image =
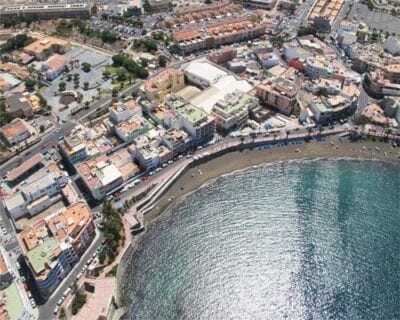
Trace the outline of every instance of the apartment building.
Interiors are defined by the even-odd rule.
[[[330,32],[331,29],[344,3],[344,0],[318,0],[314,5],[308,17],[308,21],[313,24],[316,29],[325,32]]]
[[[61,249],[57,241],[54,236],[50,231],[45,220],[40,220],[20,233],[19,239],[21,244],[22,251],[28,266],[36,283],[39,293],[44,299],[48,298],[62,280],[71,271],[71,266],[68,262],[65,251]]]
[[[158,167],[162,164],[173,158],[173,152],[163,145],[156,145],[158,146],[150,145],[136,147],[134,153],[133,153],[135,158],[145,170],[150,170],[154,169]]]
[[[166,100],[166,105],[170,108],[170,112],[165,116],[164,122],[168,128],[180,129],[184,128],[195,141],[196,143],[200,143],[209,140],[214,136],[215,130],[215,119],[199,108],[189,103],[184,102],[175,96],[171,95]]]
[[[196,51],[204,49],[209,49],[220,46],[252,39],[259,37],[265,34],[266,30],[266,25],[254,18],[247,18],[231,19],[220,22],[207,25],[204,28],[198,29],[191,28],[175,31],[172,35],[173,40],[184,55]]]
[[[60,193],[61,188],[69,182],[69,176],[58,168],[54,163],[36,172],[21,183],[18,187],[19,190],[11,194],[4,199],[4,206],[12,217],[16,220],[27,215],[34,216],[50,206],[52,203],[59,201],[61,197],[54,197]]]
[[[337,95],[332,97],[326,98],[316,98],[309,103],[309,108],[312,112],[314,116],[316,123],[324,125],[330,122],[339,120],[350,115],[351,111],[351,103],[345,98],[341,96]]]
[[[115,132],[118,137],[124,142],[131,142],[135,138],[140,135],[145,133],[151,129],[152,127],[151,123],[141,115],[137,114],[132,116],[128,120],[118,123],[115,127]]]
[[[107,156],[103,155],[94,159],[88,160],[76,166],[76,169],[86,188],[90,193],[94,199],[99,201],[103,199],[107,194],[109,192],[122,184],[124,180],[122,174],[115,164],[113,164]]]
[[[313,56],[315,57],[310,57],[306,60],[305,67],[305,71],[307,75],[313,78],[318,78],[320,77],[329,78],[333,76],[334,72],[333,66],[329,60],[322,56]]]
[[[27,264],[35,281],[40,294],[44,299],[48,298],[58,285],[68,274],[73,266],[79,259],[89,246],[95,235],[95,229],[90,210],[85,202],[77,202],[68,207],[65,211],[58,212],[44,219],[40,220],[20,233],[19,239]]]
[[[208,55],[208,59],[212,62],[219,65],[227,62],[236,58],[237,54],[237,49],[233,47],[225,47],[221,49],[213,52]]]
[[[219,100],[212,108],[211,114],[215,119],[216,124],[218,129],[223,132],[226,133],[232,130],[236,130],[240,128],[247,122],[249,115],[249,110],[255,108],[258,103],[258,99],[246,93],[239,91],[233,93],[226,96],[223,100]]]
[[[111,121],[115,124],[128,120],[131,116],[135,115],[139,115],[142,116],[142,109],[140,105],[133,99],[129,99],[128,101],[120,101],[116,102],[111,106],[109,116]]]
[[[91,126],[93,127],[89,128],[79,124],[66,135],[63,140],[58,143],[59,150],[62,157],[68,161],[72,166],[87,159],[93,158],[106,152],[113,148],[112,143],[106,138],[107,128],[102,124]]]
[[[400,64],[391,64],[384,67],[384,78],[395,84],[400,84]]]
[[[381,69],[377,69],[376,71],[370,72],[365,75],[363,83],[364,87],[368,92],[369,94],[374,96],[377,98],[382,98],[388,96],[400,96],[400,83],[395,83],[391,81],[385,77],[386,71]],[[396,74],[391,74],[389,73],[392,79],[396,79]],[[397,69],[393,69],[394,71]]]
[[[185,7],[178,9],[176,13],[176,17],[164,21],[164,25],[168,28],[171,28],[182,24],[189,23],[193,21],[200,21],[203,19],[216,19],[234,14],[240,13],[243,9],[241,5],[231,3],[228,1],[219,1],[211,4],[196,6],[190,5],[192,6]]]
[[[163,102],[166,95],[170,93],[174,93],[184,88],[185,87],[184,76],[183,72],[180,70],[171,68],[167,69],[156,76],[151,78],[145,82],[144,87],[146,95],[149,100],[155,100],[159,102]]]
[[[265,104],[270,107],[274,108],[278,110],[282,113],[286,115],[290,115],[293,109],[297,102],[297,94],[299,90],[299,85],[293,81],[279,77],[273,81],[268,81],[257,86],[256,89],[256,96]]]
[[[170,150],[172,151],[173,156],[176,156],[187,151],[188,150],[193,146],[193,141],[191,138],[185,131],[171,128],[163,131],[160,136],[163,144]]]

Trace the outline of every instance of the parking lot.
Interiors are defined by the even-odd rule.
[[[388,32],[391,34],[396,33],[394,34],[400,35],[400,18],[392,16],[392,15],[387,13],[376,11],[372,11],[368,9],[367,5],[358,2],[354,4],[354,5],[349,15],[349,19],[353,19],[358,21],[363,22],[371,29],[375,28],[377,30],[381,30],[385,33]]]

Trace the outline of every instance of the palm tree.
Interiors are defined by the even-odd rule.
[[[276,140],[277,134],[275,133],[273,134],[274,140],[275,141]]]
[[[324,130],[325,129],[321,126],[319,126],[318,131],[319,131],[319,135],[321,135]]]
[[[310,137],[313,130],[311,127],[308,127],[307,129],[308,133],[308,137]]]
[[[242,135],[240,138],[241,144],[243,144],[245,139]]]
[[[291,130],[286,130],[286,138],[287,140],[291,132],[289,131]]]

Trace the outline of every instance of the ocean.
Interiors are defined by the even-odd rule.
[[[204,185],[194,192],[180,199],[166,209],[158,219],[151,223],[128,264],[121,289],[128,312],[125,319],[152,320],[188,319],[192,320],[339,319],[400,319],[400,167],[385,162],[349,160],[318,160],[285,162],[254,167],[223,176]]]

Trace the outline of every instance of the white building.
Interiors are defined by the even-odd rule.
[[[208,87],[215,83],[222,78],[228,74],[221,69],[215,66],[207,60],[196,60],[189,63],[184,69],[184,73],[189,82],[190,83],[202,88]]]
[[[130,101],[122,102],[120,101],[111,106],[109,116],[111,121],[116,124],[127,120],[132,116],[138,114],[138,115],[142,115],[142,108],[133,100],[128,100]]]
[[[334,71],[333,69],[330,65],[329,61],[328,61],[322,57],[318,56],[314,57],[311,57],[307,59],[305,66],[305,71],[310,77],[315,78],[321,77],[330,78],[332,75]]]
[[[388,52],[395,56],[399,56],[400,54],[400,39],[393,37],[388,37],[384,43],[384,49]]]
[[[20,190],[8,198],[4,200],[4,204],[10,214],[14,219],[18,219],[28,214],[33,216],[42,211],[51,205],[53,201],[52,199],[60,190],[61,186],[63,186],[69,181],[69,177],[63,172],[53,172],[39,177],[36,174],[34,178],[26,180],[24,185],[21,185]]]
[[[237,80],[235,76],[231,75],[227,75],[219,80],[210,87],[204,90],[192,98],[190,101],[192,104],[202,109],[208,113],[210,113],[213,106],[219,101],[223,99],[228,95],[236,91],[240,91],[246,93],[252,90],[254,88],[245,80]]]

